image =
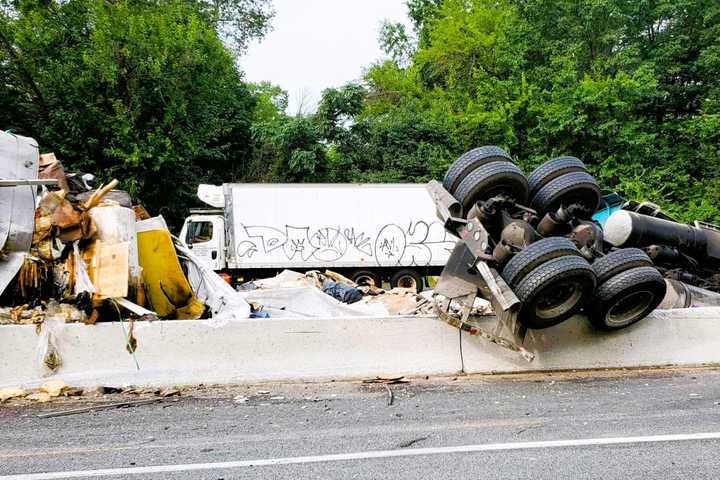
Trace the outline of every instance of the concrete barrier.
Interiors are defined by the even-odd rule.
[[[315,381],[372,377],[378,375],[442,375],[461,371],[458,331],[433,317],[365,318],[278,320],[269,319],[237,321],[215,329],[208,321],[180,321],[136,322],[134,334],[138,343],[136,355],[140,370],[136,368],[133,358],[126,350],[123,332],[119,323],[93,325],[65,324],[56,341],[62,365],[54,376],[76,386],[113,385],[178,385],[202,383],[246,383],[272,381]],[[1,326],[0,331],[0,386],[18,385],[34,386],[48,379],[41,376],[37,352],[39,339],[34,326]]]
[[[536,354],[535,361],[528,363],[512,352],[478,338],[462,333],[463,368],[466,373],[501,373],[552,370],[652,367],[671,365],[697,365],[720,364],[720,307],[670,310],[657,310],[640,322],[622,330],[611,332],[601,332],[592,328],[586,318],[580,315],[549,329],[530,331],[523,346]]]
[[[619,332],[607,333],[594,331],[581,316],[549,329],[531,332],[524,346],[538,355],[533,363],[527,363],[516,354],[476,337],[469,336],[433,317],[346,318],[299,320],[242,320],[216,329],[207,321],[166,321],[136,324],[138,370],[131,355],[125,349],[123,331],[118,323],[89,326],[77,324],[64,325],[56,340],[62,364],[54,377],[76,386],[112,385],[182,385],[202,383],[247,383],[277,381],[307,381],[348,380],[380,376],[407,375],[452,375],[462,370],[468,373],[517,372],[540,370],[720,364],[720,307],[656,312],[642,322]],[[37,352],[39,339],[34,326],[1,326],[0,331],[0,386],[35,386],[52,377],[42,377]]]

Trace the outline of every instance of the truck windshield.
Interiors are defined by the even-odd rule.
[[[213,226],[212,222],[206,221],[200,221],[194,222],[190,221],[188,225],[185,241],[187,245],[206,242],[212,240],[213,230]]]

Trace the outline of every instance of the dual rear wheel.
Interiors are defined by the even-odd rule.
[[[503,268],[501,275],[522,302],[519,320],[526,327],[535,329],[546,328],[560,323],[584,308],[593,324],[600,329],[610,330],[623,328],[647,316],[661,301],[665,293],[665,281],[645,253],[637,249],[625,249],[612,252],[591,265],[582,255],[573,242],[563,237],[549,237],[535,242],[513,256]],[[573,213],[578,219],[588,220],[597,209],[601,200],[601,190],[583,162],[574,157],[558,157],[543,163],[526,178],[507,153],[498,147],[487,146],[471,150],[456,160],[446,174],[442,185],[462,204],[465,216],[476,203],[501,195],[534,209],[540,218],[561,208],[574,206]]]
[[[423,277],[418,271],[411,269],[401,269],[394,272],[390,277],[390,284],[391,288],[415,288],[417,292],[421,292],[424,287],[424,281]],[[360,286],[371,286],[382,287],[382,280],[380,275],[376,272],[372,270],[357,270],[350,275],[350,279]]]

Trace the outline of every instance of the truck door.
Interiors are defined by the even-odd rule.
[[[194,217],[188,218],[182,232],[183,240],[193,252],[197,256],[203,260],[209,266],[214,270],[221,270],[225,268],[224,241],[224,223],[221,218],[207,216],[209,217]]]

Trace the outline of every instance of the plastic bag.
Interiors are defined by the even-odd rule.
[[[73,243],[73,251],[75,266],[75,289],[74,294],[77,295],[83,292],[87,292],[91,294],[95,292],[95,289],[89,277],[85,263],[82,258],[79,251],[78,243],[77,241]]]
[[[58,304],[54,301],[50,301],[47,307],[45,319],[41,325],[41,329],[38,342],[37,357],[38,364],[42,375],[50,375],[56,372],[62,364],[62,362],[57,344],[60,335],[65,324],[65,319],[58,309]]]

